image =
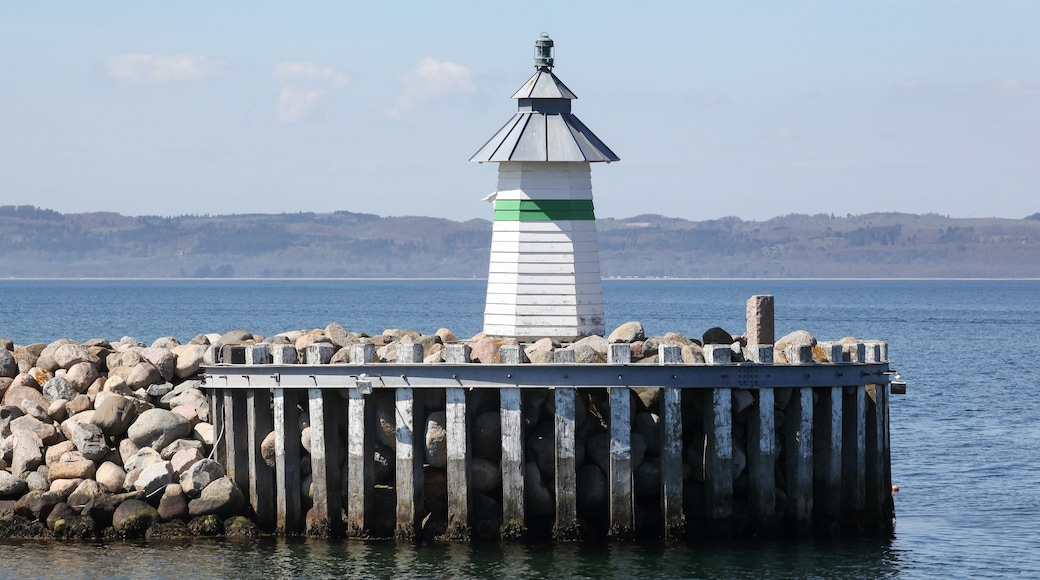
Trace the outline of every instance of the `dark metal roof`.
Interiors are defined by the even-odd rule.
[[[518,100],[518,112],[488,141],[469,160],[479,162],[530,161],[556,162],[605,162],[620,161],[619,157],[608,147],[571,112],[571,101],[578,98],[552,71],[549,66],[539,66],[535,74],[511,97]]]

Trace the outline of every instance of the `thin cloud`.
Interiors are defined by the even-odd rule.
[[[200,82],[207,79],[225,74],[227,63],[223,61],[213,60],[203,56],[190,55],[121,54],[110,58],[106,61],[106,72],[110,77],[127,84],[152,83]]]
[[[985,87],[988,92],[997,96],[1009,98],[1024,98],[1040,96],[1040,81],[1010,77],[1005,77],[990,82]]]
[[[277,115],[280,122],[289,123],[297,121],[307,114],[323,98],[327,95],[328,91],[311,89],[310,90],[293,87],[284,87],[279,94],[277,100]]]
[[[283,123],[293,123],[303,118],[317,106],[319,102],[329,95],[331,91],[345,86],[349,79],[345,73],[333,67],[307,62],[298,62],[286,61],[275,64],[272,76],[275,80],[282,81],[283,85],[276,99],[276,112],[278,120]]]
[[[403,78],[405,85],[404,93],[398,98],[393,108],[388,111],[391,116],[400,117],[421,103],[449,96],[473,93],[475,89],[472,83],[472,72],[466,67],[457,63],[425,57],[419,61],[414,70]]]
[[[336,87],[341,87],[347,84],[348,78],[346,74],[330,66],[324,66],[309,62],[281,62],[276,65],[273,75],[276,80],[287,81],[308,81],[327,82]]]

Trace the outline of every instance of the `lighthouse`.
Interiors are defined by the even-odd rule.
[[[578,97],[554,74],[554,43],[544,32],[535,42],[535,74],[513,95],[519,110],[469,161],[499,163],[497,191],[484,199],[494,203],[494,217],[483,331],[488,335],[527,338],[553,337],[564,341],[606,332],[590,169],[590,163],[619,161],[617,156],[571,112],[571,102]]]

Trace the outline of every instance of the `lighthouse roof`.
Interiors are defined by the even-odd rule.
[[[571,101],[578,98],[552,71],[554,60],[551,51],[553,43],[544,33],[536,42],[535,74],[511,97],[518,100],[518,112],[471,157],[469,161],[482,162],[531,161],[538,162],[610,162],[620,160],[616,154],[571,112]]]
[[[573,100],[578,98],[549,68],[540,68],[512,97],[513,99],[536,98],[561,99]]]

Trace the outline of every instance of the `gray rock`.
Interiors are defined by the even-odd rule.
[[[608,343],[605,338],[593,335],[579,340],[566,348],[575,352],[575,362],[580,364],[599,363],[605,363],[607,359],[607,353]]]
[[[160,348],[164,349],[171,350],[176,347],[181,345],[180,341],[176,338],[171,336],[161,337],[157,339],[151,344],[151,348]]]
[[[24,413],[19,406],[11,405],[2,405],[0,408],[0,437],[9,437],[11,434],[11,429],[10,425],[11,421],[24,415]]]
[[[78,510],[89,503],[95,498],[104,494],[105,490],[101,487],[97,481],[90,479],[84,479],[68,496],[67,501],[69,505]]]
[[[537,340],[525,348],[524,351],[531,363],[540,364],[554,363],[554,350],[560,346],[558,342],[548,337]]]
[[[254,338],[251,332],[243,329],[233,330],[225,333],[215,342],[212,344],[219,345],[229,345],[250,343],[254,341]]]
[[[707,345],[715,344],[716,345],[729,345],[734,344],[735,340],[732,334],[719,327],[712,327],[704,332],[702,339],[702,344]]]
[[[11,421],[11,429],[13,434],[22,431],[30,431],[36,434],[46,446],[57,443],[62,439],[56,427],[52,423],[49,418],[47,422],[42,421],[32,416],[24,415]]]
[[[182,406],[189,406],[193,407],[197,410],[200,417],[204,414],[208,417],[209,401],[205,394],[200,390],[196,388],[187,388],[172,396],[166,395],[159,401],[163,404],[167,405],[171,408]]]
[[[333,322],[326,327],[324,332],[327,339],[338,348],[349,348],[351,345],[359,342],[358,338],[349,333],[339,323]]]
[[[163,460],[159,452],[152,448],[148,447],[143,447],[124,459],[124,470],[128,472],[141,469]]]
[[[0,499],[15,499],[25,494],[29,489],[25,481],[5,470],[0,470]]]
[[[225,476],[217,479],[203,489],[201,495],[196,499],[192,499],[189,503],[189,516],[194,517],[203,515],[214,514],[224,517],[236,515],[245,503],[244,495],[238,488],[231,479]]]
[[[34,471],[44,462],[43,443],[37,434],[31,431],[20,431],[12,434],[11,438],[13,445],[11,468],[11,473],[17,477],[26,472]]]
[[[161,517],[164,521],[179,520],[187,519],[189,514],[188,503],[188,499],[183,493],[179,484],[174,483],[167,486],[162,497],[159,502],[158,511]]]
[[[182,416],[163,409],[149,409],[141,414],[127,430],[127,436],[139,447],[147,446],[156,449],[162,449],[178,438],[188,437],[192,430],[190,423]]]
[[[646,444],[648,452],[653,455],[658,455],[660,451],[661,446],[659,417],[655,414],[648,412],[639,412],[635,417],[633,424],[633,431],[641,435]]]
[[[432,467],[445,467],[447,463],[446,420],[446,415],[444,411],[437,411],[429,415],[426,422],[425,443],[425,450],[427,461]]]
[[[67,383],[75,390],[80,393],[84,393],[94,382],[99,376],[96,366],[91,362],[82,361],[74,364],[69,368],[64,376]]]
[[[169,381],[173,379],[176,366],[176,357],[171,351],[164,348],[145,348],[142,352],[142,356],[157,369],[164,380]]]
[[[484,412],[477,416],[474,422],[472,441],[473,456],[497,462],[501,456],[502,447],[501,442],[501,424],[499,410]]]
[[[68,383],[63,377],[56,376],[45,382],[41,391],[43,396],[47,401],[47,405],[58,399],[72,400],[80,393]]]
[[[14,509],[15,514],[31,520],[45,520],[55,505],[62,502],[65,498],[60,494],[47,491],[30,491],[16,502]]]
[[[17,361],[13,353],[5,349],[0,349],[0,377],[4,377],[15,378],[19,373],[19,369]]]
[[[90,421],[99,427],[108,437],[117,438],[122,436],[137,417],[137,411],[132,401],[122,396],[107,396],[98,404]]]
[[[156,398],[161,398],[173,390],[174,386],[172,383],[166,382],[160,382],[148,386],[146,389],[147,394],[151,397]]]
[[[184,493],[190,498],[199,498],[203,490],[213,482],[225,476],[225,472],[222,466],[214,460],[208,458],[197,462],[187,469],[180,477],[180,484]]]
[[[194,375],[198,373],[203,363],[203,360],[208,347],[203,345],[184,345],[179,347],[175,347],[172,351],[176,357],[175,377],[179,379],[183,379]]]
[[[180,450],[171,457],[170,461],[179,481],[179,477],[191,467],[192,465],[206,458],[200,449],[192,449],[186,448]]]
[[[123,484],[126,478],[126,471],[114,462],[106,461],[97,468],[95,475],[95,479],[104,491],[108,493],[119,493],[124,491]]]
[[[75,444],[71,440],[67,440],[47,447],[45,454],[45,460],[47,465],[48,465],[58,462],[65,453],[76,450]]]
[[[199,451],[200,453],[204,453],[205,447],[202,442],[188,438],[182,438],[174,441],[160,451],[161,457],[165,460],[171,460],[174,455],[181,451],[190,449]]]
[[[273,469],[276,465],[275,436],[275,432],[271,431],[262,441],[261,446],[261,456],[266,464]]]
[[[130,499],[123,502],[116,508],[112,516],[113,527],[120,536],[127,538],[141,538],[152,525],[160,521],[160,517],[158,511],[143,500]]]
[[[23,415],[27,415],[33,417],[42,422],[50,423],[52,420],[46,409],[40,406],[37,402],[26,399],[22,399],[18,404],[18,408],[21,410]]]
[[[99,426],[91,423],[74,423],[71,428],[72,440],[76,447],[83,455],[87,459],[94,461],[98,461],[103,459],[109,454],[110,450],[105,441],[105,434]]]
[[[38,358],[35,365],[41,368],[52,372],[61,367],[55,359],[55,351],[61,346],[67,344],[79,344],[74,341],[66,338],[61,338],[49,344],[38,353]]]
[[[59,345],[53,352],[53,358],[57,368],[66,369],[66,370],[79,363],[84,362],[93,364],[93,360],[87,348],[75,342],[70,342]],[[57,369],[48,369],[52,371]]]
[[[79,394],[65,404],[65,411],[67,416],[72,416],[80,413],[84,411],[91,410],[92,404],[90,397],[84,394]],[[61,402],[64,399],[58,399],[52,404]]]
[[[134,489],[144,492],[146,498],[152,498],[162,490],[164,491],[166,486],[174,482],[175,475],[171,462],[167,461],[162,461],[152,464],[142,470],[134,483]]]
[[[51,483],[48,478],[48,475],[39,471],[33,471],[23,475],[30,491],[50,491]]]
[[[630,343],[645,340],[645,333],[642,324],[637,321],[631,321],[623,324],[616,328],[606,339],[608,343]]]

